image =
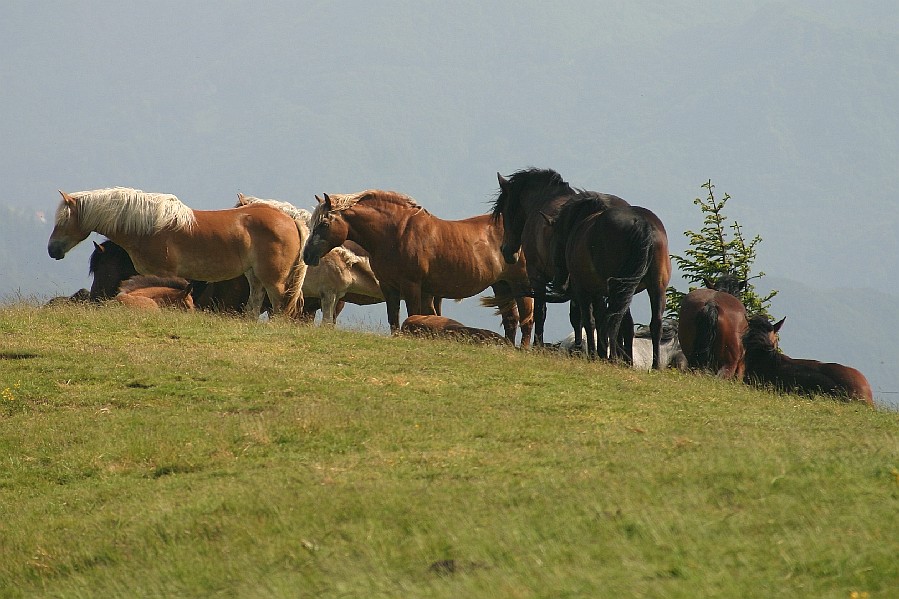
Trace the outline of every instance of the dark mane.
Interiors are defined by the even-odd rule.
[[[181,291],[186,290],[190,284],[188,280],[178,277],[163,277],[152,275],[138,275],[130,278],[122,283],[120,287],[120,292],[125,293],[130,293],[137,290],[152,287],[162,287],[169,288]]]
[[[521,196],[521,189],[527,187],[540,189],[542,194],[548,194],[552,191],[555,196],[564,193],[574,194],[575,192],[559,173],[551,169],[540,169],[531,167],[516,172],[507,177],[509,194],[516,197]],[[501,216],[506,198],[505,190],[500,190],[494,202],[492,215],[496,220]]]

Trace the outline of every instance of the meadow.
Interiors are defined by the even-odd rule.
[[[898,597],[899,586],[899,414],[826,399],[776,394],[703,376],[673,372],[642,373],[542,352],[315,327],[177,312],[136,313],[119,306],[38,308],[19,301],[0,308],[0,597],[772,597]]]

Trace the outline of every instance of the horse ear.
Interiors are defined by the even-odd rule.
[[[66,204],[71,205],[75,204],[76,200],[70,195],[66,193],[61,190],[58,190],[61,195],[63,200]]]
[[[323,194],[324,198],[323,204],[326,211],[330,212],[332,209],[332,204],[330,196],[326,193]]]
[[[745,290],[748,284],[748,280],[744,279],[739,282],[738,289],[741,291]]]
[[[703,277],[702,281],[703,281],[704,286],[708,289],[715,289],[715,283],[710,280],[710,279]]]
[[[773,329],[775,333],[778,333],[781,328],[786,320],[786,316],[779,321],[773,325]]]
[[[316,194],[315,196],[314,196],[318,204],[320,204],[324,203],[324,200]]]
[[[500,189],[505,190],[508,185],[508,180],[502,176],[499,172],[497,172],[498,184],[499,182]]]
[[[105,252],[105,248],[101,245],[96,243],[98,242],[94,241],[93,242],[93,243],[95,247],[95,251],[102,252],[100,253]]]
[[[239,192],[238,193],[238,201],[239,205],[245,205],[247,204],[246,197],[245,195]]]
[[[552,217],[541,211],[539,213],[543,218],[547,224],[548,226],[553,227],[556,222],[556,218]]]

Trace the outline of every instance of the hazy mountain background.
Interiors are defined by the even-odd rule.
[[[767,273],[757,289],[780,288],[773,312],[789,316],[781,340],[787,354],[850,363],[869,375],[880,401],[899,406],[895,307],[899,301],[895,197],[899,181],[899,11],[887,1],[794,0],[789,2],[725,3],[711,1],[583,2],[292,2],[6,3],[0,11],[0,297],[66,295],[87,284],[88,241],[57,263],[45,251],[60,188],[71,191],[121,185],[173,193],[196,209],[231,206],[238,191],[312,207],[313,194],[379,187],[410,193],[438,217],[461,218],[486,211],[497,190],[496,176],[530,166],[555,168],[575,186],[614,193],[656,212],[666,224],[675,254],[685,250],[684,230],[700,228],[702,215],[692,201],[708,178],[732,197],[726,214],[763,239],[756,266]],[[498,329],[500,322],[471,299],[446,310],[466,322]],[[347,310],[343,320],[382,326],[386,316],[382,308]],[[550,307],[549,339],[568,333],[565,309]],[[638,318],[647,311],[645,295],[636,299]]]

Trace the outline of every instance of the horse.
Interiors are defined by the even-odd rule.
[[[491,286],[497,297],[516,297],[516,305],[521,317],[522,347],[528,347],[533,319],[533,302],[525,296],[527,288],[527,274],[523,263],[506,265],[499,250],[503,234],[503,225],[488,214],[453,221],[440,219],[432,215],[409,196],[390,191],[369,190],[353,194],[325,195],[313,212],[311,233],[302,255],[308,265],[317,265],[322,256],[347,239],[357,242],[371,254],[371,266],[378,279],[387,304],[388,321],[392,332],[398,332],[400,301],[405,300],[408,316],[435,313],[434,298],[460,299],[472,296]],[[514,328],[509,339],[514,343]]]
[[[726,275],[713,282],[705,281],[707,288],[693,290],[683,298],[678,314],[678,336],[690,368],[710,371],[725,379],[742,379],[744,374],[744,353],[742,339],[748,325],[746,309],[736,295],[746,284],[745,280],[741,281],[732,275]]]
[[[304,298],[319,298],[322,312],[322,324],[335,325],[337,303],[348,294],[357,299],[354,303],[367,304],[377,303],[384,300],[379,282],[371,268],[369,258],[364,250],[356,244],[351,244],[359,249],[360,253],[354,252],[344,244],[334,248],[322,257],[317,265],[307,267],[306,276],[303,283]],[[298,208],[287,202],[262,199],[238,193],[238,206],[265,203],[283,211],[296,220],[302,220],[308,229],[311,219],[311,212]]]
[[[778,390],[808,395],[823,394],[846,400],[862,401],[873,408],[874,403],[872,390],[866,377],[857,369],[836,363],[825,363],[815,360],[792,358],[778,351],[778,334],[786,318],[773,324],[763,315],[756,315],[750,319],[742,340],[745,351],[745,383],[761,386],[772,386]]]
[[[401,325],[400,332],[411,335],[435,337],[447,337],[457,339],[463,339],[481,343],[486,343],[506,345],[511,343],[509,339],[490,330],[466,326],[455,320],[437,315],[411,315]]]
[[[663,368],[672,368],[683,371],[687,369],[687,361],[682,351],[677,335],[677,323],[670,319],[663,319],[663,331],[660,346],[660,361]],[[645,325],[639,325],[634,332],[631,367],[637,370],[648,371],[652,369],[653,349],[650,328]],[[581,346],[576,344],[576,336],[573,331],[567,337],[557,344],[559,350],[569,354],[578,351]],[[586,331],[582,331],[582,335],[586,335]]]
[[[275,312],[283,312],[290,317],[297,317],[303,306],[302,284],[306,268],[300,257],[305,240],[303,225],[271,206],[255,205],[225,210],[192,210],[172,194],[146,193],[135,189],[118,187],[71,193],[60,192],[62,199],[56,211],[55,225],[48,241],[48,254],[57,261],[92,232],[103,234],[126,250],[139,273],[215,282],[246,275],[252,292],[245,312],[254,317],[258,314],[264,295],[268,295]]]
[[[191,296],[192,286],[191,282],[179,277],[161,277],[150,275],[138,275],[130,278],[121,284],[120,291],[113,299],[129,307],[144,310],[158,310],[163,307],[175,307],[189,311],[193,311],[195,307]]]
[[[526,266],[531,294],[534,300],[534,343],[538,346],[544,345],[544,329],[547,307],[547,285],[556,278],[556,262],[552,244],[553,222],[563,206],[579,193],[574,189],[554,170],[531,168],[513,173],[508,179],[497,173],[500,191],[495,200],[491,215],[498,222],[501,218],[504,224],[501,252],[507,263],[514,264],[522,253],[528,258]],[[629,205],[623,199],[607,194],[595,194],[611,205]],[[577,310],[572,306],[571,317],[573,327],[579,328]]]
[[[92,302],[97,302],[112,298],[118,294],[121,283],[138,273],[129,255],[121,246],[110,240],[106,240],[99,244],[93,242],[95,248],[89,259],[89,273],[92,277],[92,284],[90,290],[89,297]]]
[[[646,290],[649,296],[652,316],[650,326],[653,349],[653,368],[661,368],[660,355],[662,320],[671,268],[666,232],[662,223],[652,211],[638,206],[610,205],[605,199],[582,193],[565,204],[552,224],[551,247],[565,247],[564,266],[556,264],[556,281],[568,278],[571,301],[579,307],[579,321],[573,330],[577,339],[583,325],[587,335],[588,356],[592,358],[599,356],[613,360],[632,361],[633,324],[630,315],[630,304],[635,293]],[[601,334],[594,337],[594,320]],[[622,328],[622,322],[627,315],[626,327]],[[619,344],[619,334],[624,342]]]

